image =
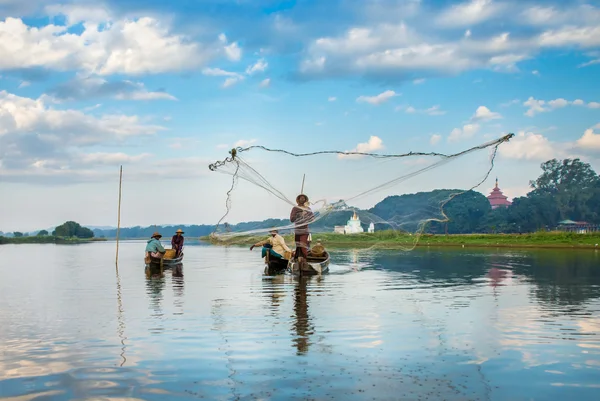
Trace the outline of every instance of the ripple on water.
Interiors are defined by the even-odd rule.
[[[263,277],[261,259],[249,259],[247,248],[221,248],[189,244],[183,271],[167,271],[164,278],[147,279],[139,262],[143,242],[122,242],[118,270],[114,267],[112,243],[102,243],[71,247],[1,247],[3,280],[0,286],[0,398],[20,400],[51,399],[177,400],[181,399],[242,400],[412,399],[417,400],[550,400],[559,399],[596,400],[600,378],[600,280],[594,258],[580,254],[447,250],[417,250],[413,252],[367,251],[334,251],[330,275],[301,279],[285,276]],[[25,275],[14,274],[9,267],[17,264],[29,273]]]

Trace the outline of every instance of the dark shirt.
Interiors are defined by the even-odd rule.
[[[182,236],[174,235],[172,238],[171,244],[174,249],[176,248],[179,249],[183,246],[184,242],[184,237]]]
[[[295,234],[308,234],[309,232],[308,223],[311,223],[314,218],[313,212],[308,208],[304,210],[298,206],[294,206],[291,211],[290,218],[291,222],[295,223]],[[302,215],[304,211],[304,216]]]

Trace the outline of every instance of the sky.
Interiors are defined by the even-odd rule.
[[[455,153],[514,132],[515,138],[499,147],[493,172],[477,190],[487,194],[498,176],[501,188],[510,198],[527,194],[529,181],[539,176],[541,163],[552,158],[580,158],[600,171],[600,8],[598,1],[404,0],[319,1],[209,0],[193,2],[141,1],[137,0],[72,2],[1,0],[0,9],[0,231],[26,231],[50,227],[71,219],[86,225],[116,226],[119,166],[123,166],[122,226],[165,224],[214,224],[222,217],[231,177],[208,170],[209,163],[226,158],[231,147],[257,145],[299,152],[327,150],[357,150],[396,154],[413,151]],[[421,162],[372,166],[370,179],[349,173],[350,160],[277,158],[253,149],[245,158],[293,200],[305,172],[309,191],[331,200],[370,186],[381,176],[400,176]],[[485,165],[458,163],[394,188],[357,206],[368,207],[387,195],[464,185],[464,176],[471,173],[473,182],[485,172]],[[235,193],[231,222],[286,216],[289,206],[251,184],[240,184]]]

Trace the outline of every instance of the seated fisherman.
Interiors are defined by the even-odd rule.
[[[270,256],[279,259],[286,259],[286,252],[291,255],[291,250],[286,244],[284,238],[280,235],[276,229],[269,230],[271,237],[263,241],[257,243],[251,246],[249,250],[253,250],[257,246],[263,246],[262,251],[262,257],[265,257],[269,251]]]
[[[150,240],[147,241],[146,251],[146,257],[150,257],[159,259],[163,258],[166,252],[165,248],[161,245],[160,238],[163,236],[156,231],[152,236]]]

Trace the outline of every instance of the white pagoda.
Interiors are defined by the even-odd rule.
[[[349,220],[348,220],[346,225],[344,228],[345,234],[349,234],[360,233],[364,232],[363,228],[362,228],[360,220],[355,211],[353,215]]]

